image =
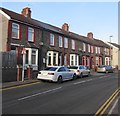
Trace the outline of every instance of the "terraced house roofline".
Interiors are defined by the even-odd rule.
[[[4,15],[6,15],[9,20],[12,20],[19,23],[23,23],[27,25],[29,25],[33,27],[45,29],[53,32],[56,33],[60,34],[69,38],[73,38],[84,42],[95,46],[104,47],[108,48],[110,47],[101,40],[97,39],[94,38],[94,36],[91,40],[88,36],[88,34],[89,34],[88,32],[87,36],[83,36],[78,34],[74,32],[70,32],[69,29],[68,30],[65,30],[56,26],[54,26],[50,24],[45,23],[32,18],[31,19],[31,14],[30,15],[29,17],[25,16],[22,14],[17,13],[13,11],[0,7],[0,10],[3,11]],[[69,28],[69,25],[66,23],[64,23],[68,25],[68,28]],[[89,33],[92,33],[92,37],[93,35],[93,33],[91,32]],[[31,10],[30,9],[29,7],[28,10]],[[32,12],[30,11],[30,13]]]

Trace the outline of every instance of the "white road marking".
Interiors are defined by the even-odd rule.
[[[105,78],[103,77],[98,77],[101,78]]]
[[[76,84],[74,85],[79,84],[86,82],[87,81],[80,81],[72,84]]]
[[[118,99],[117,99],[110,110],[107,116],[111,115],[114,109],[118,103]]]
[[[87,79],[89,80],[85,80],[88,81],[92,81],[94,79]]]
[[[94,80],[92,79],[88,79],[88,80],[76,82],[77,83],[73,83],[74,85],[83,83]]]
[[[27,99],[33,97],[43,94],[57,90],[62,88],[63,87],[60,87],[52,89],[46,91],[34,94],[29,96],[23,97],[18,99],[19,101]]]

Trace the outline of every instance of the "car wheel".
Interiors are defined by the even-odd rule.
[[[107,69],[106,72],[107,73],[108,73]]]
[[[88,72],[88,78],[90,76],[90,72]]]
[[[72,79],[75,80],[76,78],[76,74],[74,74]]]
[[[62,76],[59,76],[57,81],[58,83],[62,83],[63,79],[62,81]]]
[[[83,76],[82,72],[80,75],[81,79]]]

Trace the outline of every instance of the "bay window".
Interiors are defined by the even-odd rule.
[[[79,64],[79,60],[78,55],[74,54],[70,54],[70,66],[74,66]]]
[[[47,66],[53,66],[58,65],[58,52],[50,51],[48,51],[47,54]]]
[[[25,60],[25,64],[26,66],[31,65],[33,69],[33,70],[37,70],[38,68],[38,49],[30,48],[25,48],[26,50]]]

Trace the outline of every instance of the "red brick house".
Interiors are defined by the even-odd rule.
[[[25,64],[26,66],[31,65],[34,71],[35,70],[39,70],[51,65],[67,65],[65,66],[72,65],[81,65],[79,64],[85,65],[91,68],[96,65],[109,64],[110,54],[109,46],[102,41],[94,38],[92,32],[88,33],[86,37],[69,31],[69,25],[66,23],[63,24],[61,28],[48,24],[42,22],[31,18],[31,12],[30,8],[27,7],[22,10],[21,14],[14,12],[4,8],[0,8],[0,14],[2,17],[1,22],[2,20],[2,48],[0,51],[15,51],[17,55],[17,61],[20,65],[22,60],[22,56],[21,52],[24,47],[26,50],[26,57]]]

